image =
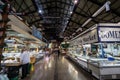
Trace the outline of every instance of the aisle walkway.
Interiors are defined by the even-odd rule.
[[[53,58],[55,57],[49,57],[51,58],[46,58],[42,60],[35,64],[36,68],[35,66],[35,70],[31,77],[28,77],[30,78],[26,80],[94,80],[96,79],[92,79],[92,77],[83,70],[77,69],[79,68],[74,65],[69,61],[65,58],[63,57],[58,58],[60,59]]]

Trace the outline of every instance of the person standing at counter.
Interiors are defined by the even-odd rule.
[[[20,56],[20,60],[22,65],[21,64],[22,68],[22,75],[21,79],[24,79],[27,75],[29,73],[28,69],[29,71],[28,67],[29,67],[30,60],[29,51],[28,53],[27,49],[23,49]]]

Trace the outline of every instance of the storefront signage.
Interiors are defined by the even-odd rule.
[[[105,42],[103,41],[108,42],[114,42],[112,41],[116,42],[120,42],[120,28],[113,27],[109,28],[111,27],[99,27],[99,32],[98,30],[99,34],[99,39],[102,43],[102,41]]]
[[[95,29],[91,31],[82,36],[82,43],[84,44],[89,43],[93,43],[98,41],[97,33],[97,29]]]
[[[88,32],[76,39],[71,42],[72,44],[77,45],[82,44],[91,43],[98,42],[97,29],[95,29],[93,30]]]
[[[119,24],[104,24],[103,23],[95,25],[95,28],[91,28],[87,30],[81,34],[80,34],[78,38],[74,39],[72,43],[76,45],[83,44],[81,45],[85,44],[89,44],[97,42],[97,43],[101,42],[99,43],[105,43],[103,42],[108,43],[113,43],[120,42],[120,28]]]

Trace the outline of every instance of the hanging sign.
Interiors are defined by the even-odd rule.
[[[98,31],[99,35],[99,41],[102,42],[120,42],[120,27],[99,27]]]

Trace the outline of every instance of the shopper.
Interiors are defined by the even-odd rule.
[[[57,46],[54,51],[55,53],[58,57],[59,59],[60,51],[58,47]]]
[[[21,79],[24,79],[27,75],[29,72],[28,70],[30,69],[28,69],[30,61],[30,57],[28,52],[27,49],[23,49],[20,56],[20,60],[22,65],[21,64],[22,68],[22,75]]]
[[[49,57],[50,55],[49,49],[47,47],[46,49],[46,56]]]
[[[60,55],[60,49],[58,48],[57,52],[58,50],[58,59]]]
[[[44,55],[45,58],[46,51],[44,47],[42,52]]]
[[[44,48],[43,51],[44,56],[47,57],[49,56],[49,52],[48,48]]]

